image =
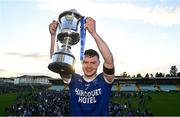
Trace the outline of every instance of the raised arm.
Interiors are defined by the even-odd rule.
[[[114,78],[114,59],[112,54],[108,46],[104,40],[100,37],[96,31],[96,24],[95,20],[90,17],[89,16],[86,20],[86,28],[92,36],[94,39],[100,52],[103,57],[104,61],[103,65],[103,69],[104,75],[107,81],[108,80],[110,82],[112,82]]]
[[[51,35],[51,39],[50,52],[50,57],[51,59],[53,54],[57,48],[56,39],[55,41],[56,37],[56,32],[58,24],[58,22],[54,20],[53,21],[53,22],[49,24],[49,31]]]

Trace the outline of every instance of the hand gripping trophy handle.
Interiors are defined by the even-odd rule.
[[[64,75],[68,75],[74,73],[75,71],[73,67],[75,62],[75,58],[73,54],[72,54],[70,50],[72,45],[74,45],[78,43],[80,39],[80,35],[78,32],[78,27],[79,23],[83,16],[80,15],[77,11],[73,9],[73,10],[66,11],[62,12],[59,16],[59,32],[57,35],[58,48],[59,46],[59,41],[62,45],[61,46],[61,50],[59,47],[58,49],[52,56],[52,58],[50,64],[48,65],[48,69],[56,73],[58,73]]]

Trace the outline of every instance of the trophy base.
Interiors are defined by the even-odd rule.
[[[54,63],[50,63],[48,66],[48,69],[56,73],[62,74],[65,75],[71,74],[75,72],[74,68],[70,65],[66,63],[58,62],[52,62]]]

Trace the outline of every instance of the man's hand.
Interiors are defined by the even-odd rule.
[[[56,34],[57,27],[59,23],[58,22],[58,21],[53,20],[53,22],[49,24],[49,30],[50,34],[55,36]]]
[[[85,28],[87,29],[90,34],[96,33],[96,22],[93,18],[89,17],[87,17],[86,20]]]

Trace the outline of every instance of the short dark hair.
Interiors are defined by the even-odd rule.
[[[97,56],[99,60],[99,56],[98,52],[92,49],[89,49],[84,52],[84,56],[87,56],[92,57]]]

